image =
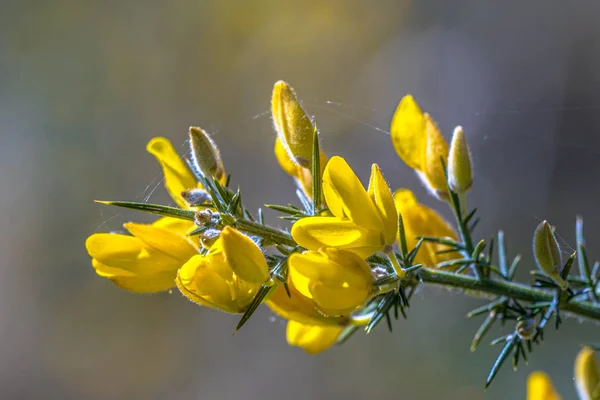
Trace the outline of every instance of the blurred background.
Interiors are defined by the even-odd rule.
[[[268,110],[273,82],[282,78],[295,87],[307,110],[316,116],[326,153],[344,155],[365,182],[372,162],[379,162],[392,187],[411,187],[422,202],[449,214],[444,204],[429,197],[414,174],[396,156],[386,131],[399,98],[410,92],[438,122],[447,139],[458,123],[465,128],[475,161],[476,182],[468,201],[482,212],[476,236],[487,239],[502,227],[506,232],[510,256],[523,253],[521,277],[529,280],[531,233],[543,218],[557,225],[565,254],[574,246],[574,216],[584,214],[591,259],[600,257],[596,244],[600,242],[600,134],[600,3],[593,1],[506,1],[500,2],[427,0],[247,1],[148,1],[4,0],[0,6],[0,398],[93,399],[327,399],[331,398],[476,399],[525,398],[526,374],[538,368],[548,372],[565,399],[575,398],[572,377],[573,360],[580,344],[598,340],[598,327],[569,318],[558,333],[549,329],[544,343],[515,374],[507,364],[489,390],[483,391],[484,380],[499,349],[484,345],[474,354],[467,349],[481,320],[466,320],[463,315],[482,301],[436,288],[421,290],[412,302],[409,320],[397,322],[391,335],[383,326],[368,337],[358,334],[345,344],[316,357],[285,344],[285,324],[264,308],[234,337],[230,336],[239,318],[197,307],[178,294],[140,295],[125,292],[95,275],[83,245],[86,237],[95,232],[120,230],[122,222],[150,220],[144,215],[94,204],[93,199],[169,202],[157,163],[144,149],[152,136],[165,135],[185,154],[188,126],[200,125],[213,134],[235,185],[241,186],[247,206],[294,201],[294,184],[278,167],[272,155],[274,135]],[[271,223],[282,224],[269,212]]]

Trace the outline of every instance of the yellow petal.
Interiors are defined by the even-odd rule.
[[[153,226],[164,229],[176,234],[180,235],[185,236],[197,227],[194,223],[190,221],[177,218],[166,217],[162,217],[152,223]]]
[[[372,278],[368,264],[360,257],[350,252],[334,249],[327,249],[317,252],[308,251],[302,254],[296,253],[292,254],[288,260],[288,271],[290,278],[298,290],[305,296],[311,298],[324,313],[336,315],[346,314],[354,310],[365,302],[372,290]]]
[[[149,246],[162,252],[178,260],[182,263],[198,253],[197,249],[186,237],[161,228],[154,225],[131,223],[127,223],[123,225],[130,233],[141,240]]]
[[[328,207],[334,215],[339,218],[348,218],[360,226],[366,229],[376,231],[382,231],[383,224],[375,206],[358,178],[345,160],[339,156],[335,156],[328,162],[323,175],[323,191]]]
[[[595,356],[595,351],[591,348],[586,346],[581,349],[576,358],[575,367],[574,378],[578,394],[581,400],[595,400],[598,393],[593,393],[600,390],[600,369]]]
[[[307,353],[314,354],[320,353],[332,346],[343,329],[342,327],[334,326],[323,326],[305,325],[295,321],[289,321],[287,326],[286,333],[287,341],[289,345],[303,348]]]
[[[301,246],[311,250],[317,250],[322,247],[334,247],[352,251],[364,258],[375,252],[379,251],[384,247],[383,238],[380,232],[370,232],[357,225],[351,221],[345,220],[341,220],[335,217],[310,217],[303,218],[294,223],[291,232],[293,238]]]
[[[303,109],[293,89],[286,83],[282,81],[278,81],[274,86],[272,98],[272,114],[275,128],[282,143],[288,152],[290,159],[299,165],[309,168],[311,164],[313,144],[313,137],[315,128],[310,118]]]
[[[261,250],[249,237],[228,226],[221,231],[220,237],[226,262],[236,274],[240,278],[250,283],[264,283],[270,279],[267,263]]]
[[[406,234],[408,248],[411,249],[415,247],[418,241],[417,236],[426,236],[447,237],[456,240],[456,235],[450,225],[435,211],[419,203],[413,193],[407,189],[399,189],[394,194],[394,199],[397,210],[402,215]],[[429,242],[424,242],[421,247],[415,259],[415,263],[421,263],[429,267],[433,267],[442,261],[453,259],[459,256],[458,253],[451,253],[437,254],[437,252],[447,249],[447,246],[437,244]]]
[[[156,157],[162,168],[167,190],[177,205],[183,208],[189,207],[181,196],[181,192],[194,188],[198,186],[195,178],[190,170],[176,152],[169,140],[162,137],[158,137],[151,139],[147,146],[147,151]]]
[[[426,143],[427,139],[425,133],[425,119],[421,110],[411,95],[407,95],[401,99],[392,119],[390,133],[393,145],[399,157],[411,168],[419,171],[424,168],[424,160]]]
[[[154,273],[170,271],[175,272],[181,265],[180,260],[174,258],[162,252],[152,248],[139,239],[132,236],[117,234],[99,233],[90,236],[86,241],[86,248],[91,257],[101,263],[111,267],[123,269],[131,272],[135,274],[144,274],[148,275]]]
[[[425,120],[426,134],[427,142],[426,142],[424,167],[420,176],[430,191],[437,197],[445,200],[448,196],[446,178],[442,162],[447,163],[449,150],[446,142],[437,125],[429,115],[430,114],[424,113]]]
[[[275,313],[281,317],[286,319],[300,322],[304,324],[315,325],[333,325],[345,322],[347,318],[338,316],[330,317],[325,315],[315,307],[314,303],[309,299],[301,294],[296,288],[288,274],[288,286],[290,293],[289,297],[283,285],[279,285],[266,302],[267,306]]]
[[[549,377],[545,373],[537,371],[530,374],[528,379],[527,388],[527,400],[561,400],[561,398],[556,392]]]
[[[128,271],[117,268],[110,267],[101,263],[94,259],[92,264],[97,274],[102,277],[106,278],[119,287],[123,289],[138,293],[155,293],[168,290],[175,285],[175,271],[166,271],[147,275],[143,274],[135,274]]]
[[[218,269],[223,269],[223,267],[215,265],[219,260],[216,258],[210,258],[199,255],[193,257],[181,267],[177,274],[176,283],[178,288],[182,294],[192,301],[203,305],[207,305],[232,313],[242,312],[235,300],[235,291],[231,284],[219,274]]]
[[[377,164],[373,164],[368,191],[369,196],[379,212],[385,228],[384,231],[384,238],[385,244],[392,244],[397,236],[398,216],[393,197],[391,192]]]

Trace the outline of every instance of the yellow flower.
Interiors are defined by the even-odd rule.
[[[348,164],[343,158],[335,156],[328,162],[323,175],[323,192],[328,207],[334,217],[309,217],[298,220],[292,227],[292,236],[298,244],[310,250],[317,250],[323,247],[332,247],[351,251],[363,258],[383,249],[394,242],[397,232],[397,214],[391,193],[377,165],[373,164],[368,192],[363,186]]]
[[[537,371],[530,374],[528,379],[527,386],[527,400],[561,400],[560,395],[556,391],[550,379],[546,374],[542,372]]]
[[[345,323],[347,320],[347,316],[328,316],[324,314],[319,310],[311,299],[302,295],[296,288],[288,275],[287,285],[291,295],[289,297],[283,285],[278,285],[268,299],[266,303],[273,312],[286,320],[295,321],[307,325],[331,326]]]
[[[185,233],[194,228],[189,222],[171,218],[161,218],[151,225],[143,224],[127,223],[123,226],[134,236],[120,234],[100,233],[91,235],[86,241],[86,248],[92,259],[92,265],[98,275],[108,279],[121,288],[136,292],[145,293],[157,292],[167,290],[173,287],[177,270],[191,257],[198,253],[198,248]]]
[[[199,304],[232,313],[243,313],[253,299],[261,285],[268,282],[270,278],[267,264],[261,250],[250,238],[230,227],[225,227],[206,255],[196,255],[188,260],[178,271],[176,279],[176,284],[181,293],[190,300]]]
[[[419,203],[413,193],[407,189],[399,189],[394,194],[394,199],[397,210],[402,215],[404,224],[407,242],[407,246],[409,250],[415,247],[418,241],[417,236],[424,236],[447,237],[456,240],[456,235],[448,223],[438,214],[433,210]],[[459,253],[451,253],[435,254],[439,251],[447,249],[447,246],[442,245],[430,242],[423,242],[415,259],[415,264],[421,263],[432,268],[440,262],[457,258]]]
[[[293,253],[288,260],[288,272],[290,280],[301,295],[311,300],[322,313],[334,316],[348,314],[364,304],[373,291],[373,279],[369,266],[362,258],[351,252],[330,248],[326,248],[318,251],[306,251],[302,253]]]
[[[171,218],[162,218],[151,224],[128,223],[123,225],[131,235],[102,233],[93,234],[86,241],[86,248],[92,259],[92,265],[99,276],[109,279],[119,287],[132,291],[146,293],[164,291],[173,287],[177,270],[191,257],[198,254],[199,243],[186,235],[196,227],[192,222]],[[177,205],[187,209],[187,204],[180,194],[184,191],[199,187],[192,173],[178,155],[169,141],[165,138],[157,137],[148,142],[147,150],[157,158],[163,170],[166,188]]]
[[[294,321],[289,321],[286,330],[286,337],[289,345],[303,348],[307,353],[316,354],[326,350],[334,344],[344,327],[336,326],[307,325]]]
[[[400,102],[392,119],[390,133],[393,145],[400,158],[411,168],[415,170],[422,181],[433,195],[440,199],[448,199],[446,179],[441,160],[447,163],[449,150],[447,144],[437,126],[429,114],[423,113],[411,95],[406,95]]]
[[[289,155],[279,137],[275,141],[274,151],[276,159],[283,170],[294,179],[298,187],[305,193],[308,198],[312,198],[312,176],[310,168],[305,168],[292,161]],[[320,149],[320,159],[321,175],[323,172],[328,160],[326,154]]]
[[[594,400],[600,398],[600,370],[595,356],[595,352],[592,348],[585,346],[578,354],[575,364],[574,378],[577,390],[580,400]]]

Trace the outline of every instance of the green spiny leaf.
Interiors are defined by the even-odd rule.
[[[491,383],[500,369],[506,359],[510,354],[514,348],[516,343],[516,339],[514,337],[510,339],[512,340],[507,341],[494,363],[490,372],[486,380],[485,388],[488,388]]]
[[[174,207],[136,202],[116,201],[100,201],[96,200],[95,202],[102,204],[121,207],[154,214],[193,221],[194,219],[195,212]]]
[[[317,215],[321,207],[322,187],[322,181],[320,163],[320,153],[318,133],[316,126],[315,126],[313,134],[312,164],[311,166],[312,182],[312,215]]]

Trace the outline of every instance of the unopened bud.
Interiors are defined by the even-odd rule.
[[[313,139],[315,127],[311,119],[302,107],[298,99],[294,90],[284,81],[279,81],[275,83],[272,96],[272,115],[275,129],[281,141],[292,160],[303,167],[310,168],[313,148]]]
[[[206,132],[200,128],[196,127],[190,127],[189,131],[191,152],[192,156],[192,162],[197,171],[207,178],[209,177],[213,177],[220,181],[224,177],[225,172],[218,148],[214,142]]]
[[[561,262],[562,264],[560,249],[552,228],[547,221],[544,221],[536,228],[533,239],[533,251],[535,260],[539,268],[559,286],[564,290],[568,287],[567,283],[560,275]]]
[[[516,332],[519,337],[524,340],[528,340],[532,338],[536,332],[537,327],[534,318],[523,318],[518,321],[516,327]]]
[[[457,193],[463,194],[471,188],[473,180],[471,165],[471,158],[470,153],[464,132],[461,126],[457,126],[454,131],[450,148],[448,162],[448,182],[452,190]]]
[[[201,226],[202,226],[211,221],[213,213],[210,209],[205,209],[198,211],[194,216],[194,221],[196,225]]]
[[[221,231],[217,229],[206,229],[202,234],[200,238],[201,244],[206,248],[210,248],[216,241],[219,237],[221,233]]]
[[[574,378],[577,391],[580,399],[583,400],[595,400],[600,398],[600,369],[595,357],[595,352],[592,348],[585,346],[578,354],[575,364]]]
[[[194,206],[213,201],[212,200],[211,196],[205,191],[201,189],[192,189],[181,192],[181,196],[190,206]]]

